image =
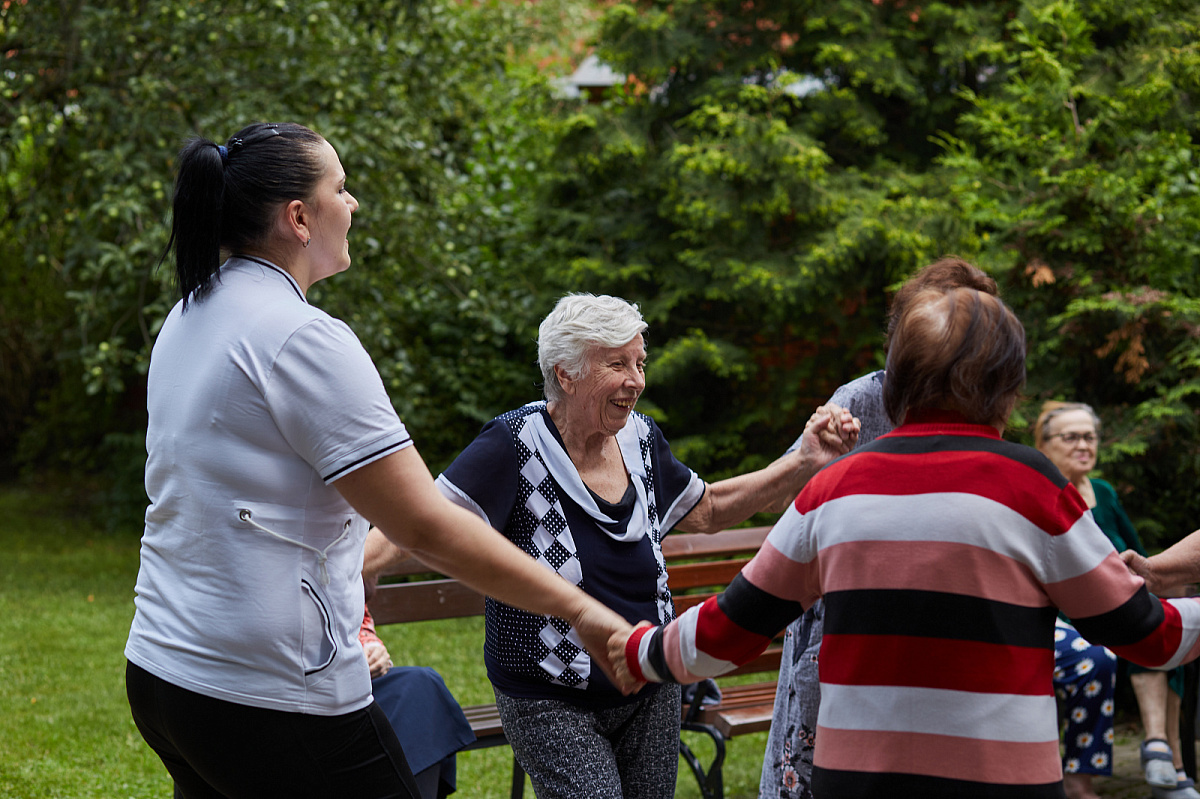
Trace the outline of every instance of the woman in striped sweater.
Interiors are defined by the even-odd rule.
[[[821,700],[814,763],[815,797],[1063,797],[1053,686],[1055,616],[1061,608],[1087,638],[1145,666],[1172,667],[1199,654],[1200,604],[1192,599],[1158,600],[1125,567],[1075,488],[1036,450],[1002,440],[1001,433],[1025,381],[1023,326],[1000,299],[966,288],[917,297],[901,317],[891,342],[883,391],[885,406],[897,429],[829,465],[814,476],[771,533],[760,552],[724,593],[664,627],[645,626],[609,642],[613,660],[624,650],[625,664],[635,679],[685,682],[722,673],[757,655],[775,634],[818,598],[825,599],[825,627],[820,666]]]

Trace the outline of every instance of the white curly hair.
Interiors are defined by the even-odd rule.
[[[552,402],[561,400],[565,395],[554,370],[559,365],[573,380],[585,377],[589,368],[588,349],[595,347],[622,347],[647,330],[648,326],[636,305],[618,297],[585,293],[573,293],[563,296],[539,326],[538,343],[538,363],[543,376],[545,398]]]

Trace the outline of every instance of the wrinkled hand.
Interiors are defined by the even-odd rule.
[[[368,644],[364,647],[370,671],[370,675],[372,679],[382,676],[387,673],[393,664],[386,646],[381,643],[373,642]]]
[[[625,695],[636,693],[646,683],[633,678],[625,661],[623,649],[615,655],[611,642],[619,638],[623,642],[633,633],[633,627],[621,617],[596,601],[589,598],[587,606],[583,612],[570,621],[580,637],[594,664],[598,665],[620,691]]]
[[[620,631],[611,636],[608,643],[608,658],[616,667],[616,671],[619,679],[627,680],[636,684],[642,684],[630,672],[628,660],[626,656],[626,647],[629,640],[635,630],[644,627],[653,626],[651,622],[643,620],[627,633]]]
[[[1143,578],[1146,584],[1147,590],[1154,594],[1160,594],[1163,590],[1163,585],[1155,574],[1151,560],[1132,550],[1126,550],[1121,553],[1121,557],[1130,572]]]
[[[806,462],[819,469],[837,457],[850,451],[856,445],[861,426],[860,421],[847,410],[831,403],[817,408],[806,424],[800,448]]]

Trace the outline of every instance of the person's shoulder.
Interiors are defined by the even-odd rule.
[[[847,391],[858,393],[865,391],[878,391],[882,384],[885,372],[882,370],[874,370],[847,382],[838,389],[840,391]]]
[[[258,274],[246,269],[222,267],[222,278],[207,297],[189,304],[178,316],[193,330],[205,331],[237,348],[253,350],[269,361],[284,351],[315,347],[324,350],[335,350],[351,356],[362,348],[360,341],[348,325],[318,307],[309,304],[290,278],[262,268]]]
[[[494,443],[499,440],[507,441],[510,446],[516,441],[525,425],[531,417],[545,412],[547,402],[543,400],[531,402],[519,407],[500,414],[485,423],[470,446],[474,447],[485,446],[487,441]]]
[[[1034,447],[1007,439],[1001,438],[994,440],[989,439],[980,449],[1001,458],[1001,463],[1007,463],[1013,469],[1026,469],[1041,476],[1046,482],[1042,484],[1059,492],[1069,489],[1070,482],[1046,455]],[[1014,474],[1008,479],[1017,479],[1019,472]]]
[[[630,420],[650,431],[658,431],[659,429],[653,418],[643,412],[633,411],[630,415]]]
[[[1095,493],[1100,494],[1104,494],[1113,497],[1117,496],[1115,486],[1103,479],[1093,477],[1089,479]]]
[[[849,410],[859,419],[862,425],[859,436],[859,446],[864,445],[891,431],[894,427],[887,415],[883,402],[883,386],[884,370],[878,370],[861,376],[839,387],[830,398],[829,402]]]
[[[245,270],[231,269],[223,272],[221,283],[200,305],[211,305],[214,311],[242,316],[247,323],[252,322],[255,329],[283,333],[296,330],[314,322],[332,328],[350,330],[347,325],[316,306],[311,305],[288,278],[272,274],[260,275],[249,274]]]
[[[882,394],[883,370],[877,370],[854,379],[837,388],[829,401],[847,408],[852,401],[860,401],[877,397],[882,402]]]
[[[547,404],[545,400],[537,400],[500,414],[492,419],[485,427],[497,424],[503,424],[511,428],[519,428],[531,415],[541,413],[545,411]]]
[[[445,469],[438,479],[447,481],[477,500],[481,492],[492,490],[484,485],[497,486],[507,472],[503,464],[510,464],[528,457],[528,442],[520,442],[522,428],[531,416],[540,412],[545,406],[545,402],[534,402],[498,415],[484,424],[478,433]]]

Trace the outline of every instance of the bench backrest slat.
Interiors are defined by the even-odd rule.
[[[668,583],[673,595],[677,595],[686,589],[706,587],[725,586],[741,571],[747,561],[743,559],[674,564],[668,562]]]
[[[766,526],[725,530],[715,534],[693,533],[671,533],[663,539],[662,547],[664,558],[668,561],[688,558],[711,557],[726,557],[738,554],[753,554],[760,548],[771,528]]]
[[[445,578],[379,586],[369,604],[371,613],[377,625],[418,621],[475,616],[484,614],[484,597],[456,580]]]

